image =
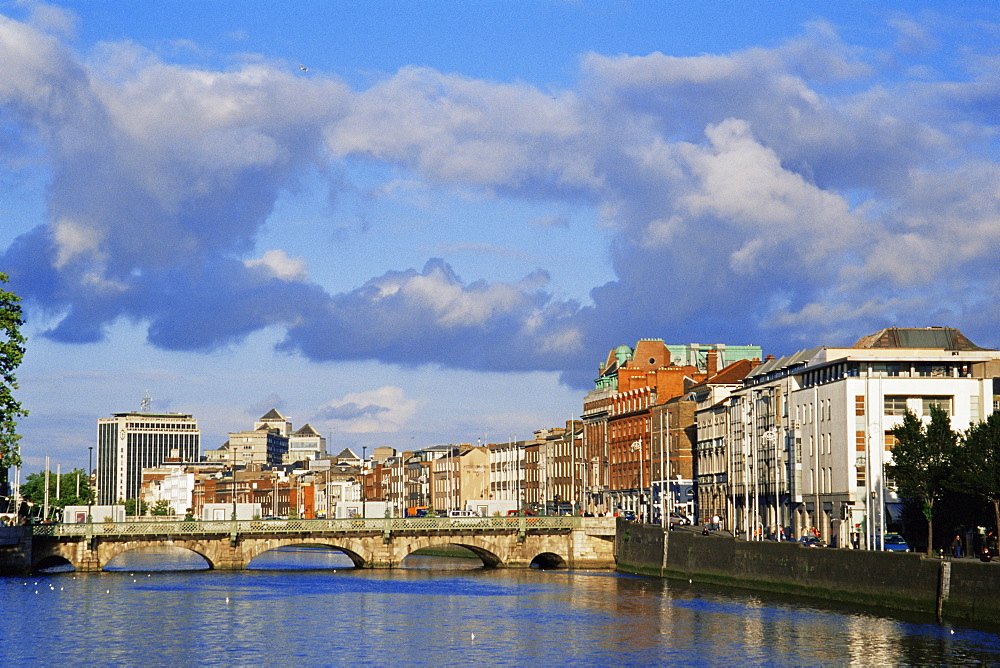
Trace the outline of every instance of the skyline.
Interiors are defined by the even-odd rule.
[[[197,418],[208,450],[273,408],[329,437],[328,450],[389,445],[400,450],[442,443],[516,439],[575,417],[609,349],[647,337],[682,343],[757,345],[776,357],[816,345],[843,346],[887,326],[956,326],[980,346],[1000,347],[996,330],[1000,215],[997,133],[999,11],[983,2],[957,8],[942,2],[844,3],[818,8],[796,3],[715,3],[711,6],[555,0],[533,3],[302,2],[292,11],[262,3],[155,4],[0,3],[0,267],[24,302],[28,347],[16,396],[31,413],[20,428],[24,472],[39,470],[46,455],[68,467],[85,465],[98,418],[135,409],[148,390],[153,410],[189,413]]]

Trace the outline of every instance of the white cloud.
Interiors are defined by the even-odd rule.
[[[395,386],[384,386],[373,390],[353,393],[349,393],[338,399],[332,399],[321,407],[317,414],[316,422],[335,432],[356,434],[395,433],[407,426],[415,417],[423,402],[407,398],[403,389]]]
[[[496,83],[409,66],[359,92],[324,76],[301,77],[263,59],[225,71],[168,64],[132,44],[107,46],[83,63],[55,37],[0,16],[0,95],[18,132],[50,160],[47,223],[8,248],[3,265],[30,280],[25,296],[67,317],[51,334],[66,340],[95,340],[107,324],[123,317],[149,323],[150,340],[163,347],[211,350],[273,325],[288,332],[282,348],[316,359],[375,359],[401,364],[442,364],[474,369],[581,369],[587,355],[620,341],[669,331],[684,337],[789,337],[776,323],[793,322],[810,337],[862,327],[900,302],[931,315],[936,306],[911,299],[916,291],[947,295],[959,325],[976,322],[976,301],[954,286],[995,275],[1000,243],[995,113],[1000,91],[987,67],[967,80],[899,81],[904,72],[841,40],[829,25],[818,23],[779,47],[693,57],[587,55],[578,87],[553,93],[522,83]],[[358,290],[332,295],[309,281],[304,260],[277,246],[247,262],[280,197],[306,170],[335,171],[356,160],[374,162],[386,182],[365,187],[360,207],[390,199],[409,201],[429,212],[442,192],[594,208],[610,242],[593,253],[611,255],[618,280],[593,288],[593,306],[558,300],[544,270],[508,284],[458,278],[444,261],[431,260],[421,269],[373,266]],[[473,236],[478,221],[469,221],[470,239],[438,248],[524,258]],[[525,227],[566,225],[565,218],[511,222]],[[901,22],[896,27],[926,43],[920,26]],[[198,328],[172,326],[181,315]]]
[[[299,258],[290,258],[282,249],[272,249],[265,252],[261,258],[249,260],[244,263],[248,268],[262,270],[274,277],[284,281],[301,281],[307,279],[307,271],[305,259]]]
[[[56,246],[54,264],[57,269],[62,269],[70,262],[81,255],[94,256],[100,256],[100,249],[103,236],[100,231],[87,227],[69,219],[64,218],[54,223],[54,242]]]

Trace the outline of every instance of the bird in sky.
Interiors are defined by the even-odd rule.
[[[308,68],[304,65],[300,65],[300,70],[304,71],[308,71]]]

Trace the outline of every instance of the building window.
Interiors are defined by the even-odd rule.
[[[929,396],[925,397],[922,397],[922,416],[930,416],[931,407],[936,405],[944,411],[946,415],[951,416],[951,397],[945,396]]]
[[[886,395],[884,398],[884,414],[887,415],[898,416],[905,415],[907,407],[907,397],[899,395]]]
[[[950,377],[950,369],[947,365],[922,363],[916,365],[916,371],[918,376],[923,377]]]
[[[884,434],[884,447],[886,451],[892,451],[897,442],[895,435],[890,431],[886,431]]]

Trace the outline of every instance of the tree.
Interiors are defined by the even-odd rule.
[[[18,443],[21,437],[17,433],[18,420],[29,414],[14,397],[13,393],[18,387],[15,371],[22,361],[25,350],[25,338],[20,331],[23,321],[19,297],[12,292],[4,290],[2,285],[9,280],[7,274],[0,272],[0,495],[7,494],[7,472],[10,467],[21,465]]]
[[[931,421],[927,425],[908,409],[902,423],[892,430],[896,443],[892,451],[893,463],[885,468],[894,479],[901,497],[918,504],[927,523],[927,556],[933,556],[933,521],[935,505],[947,488],[959,436],[951,427],[950,418],[940,406],[931,405]]]
[[[91,498],[92,493],[89,477],[82,469],[76,469],[58,476],[50,470],[49,483],[49,503],[52,508],[62,508],[68,505],[87,505]],[[44,502],[45,496],[45,471],[29,474],[20,489],[21,495],[37,506],[41,506]],[[77,486],[79,482],[79,494],[77,494]],[[58,487],[59,497],[55,496]],[[60,480],[57,486],[57,476]]]
[[[994,526],[1000,531],[1000,413],[994,412],[983,422],[973,425],[965,434],[956,452],[953,465],[953,480],[956,490],[984,499],[992,506],[994,517]]]
[[[152,507],[151,514],[155,516],[161,516],[174,515],[174,512],[168,501],[164,499],[159,499]]]
[[[118,501],[118,505],[124,505],[125,507],[126,516],[146,515],[148,508],[148,504],[144,501],[139,501],[139,509],[138,513],[136,512],[137,500],[133,498],[124,501],[120,500]]]

